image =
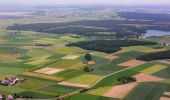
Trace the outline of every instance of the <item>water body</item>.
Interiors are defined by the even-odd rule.
[[[146,34],[144,35],[149,36],[170,36],[170,31],[164,31],[152,30],[147,30]]]

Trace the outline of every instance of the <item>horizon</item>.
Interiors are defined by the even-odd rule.
[[[49,1],[45,0],[35,0],[37,1],[33,0],[26,1],[20,0],[0,0],[0,5],[25,5],[32,6],[30,5],[34,6],[49,5],[53,6],[56,5],[113,5],[128,6],[134,6],[138,5],[145,6],[152,5],[150,6],[154,5],[152,6],[159,5],[170,5],[170,0],[144,0],[140,1],[142,0],[118,0],[120,1],[110,0],[105,1],[103,0],[98,1],[96,0],[93,1],[89,0],[84,1],[82,0],[47,0]]]

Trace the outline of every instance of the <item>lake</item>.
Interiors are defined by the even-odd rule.
[[[168,36],[169,35],[170,37],[170,31],[164,31],[152,30],[147,30],[146,34],[144,35],[149,36]]]

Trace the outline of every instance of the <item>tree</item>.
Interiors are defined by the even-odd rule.
[[[91,72],[95,70],[92,68],[86,67],[82,70],[85,72]]]
[[[87,54],[83,57],[88,61],[91,61],[92,59],[92,58],[91,54]]]

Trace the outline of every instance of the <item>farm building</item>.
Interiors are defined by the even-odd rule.
[[[163,46],[170,46],[170,41],[165,41],[167,42],[160,42],[160,45]]]

